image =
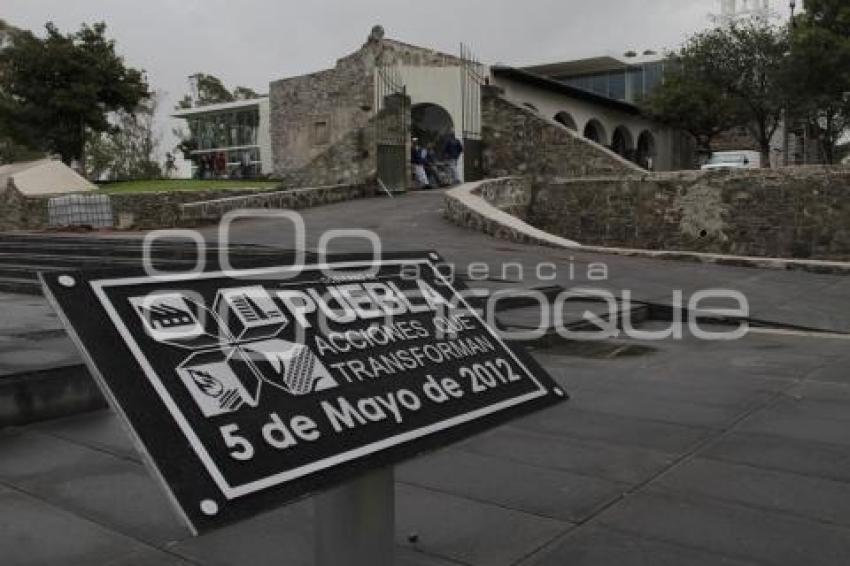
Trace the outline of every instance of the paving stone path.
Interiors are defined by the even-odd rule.
[[[397,468],[397,563],[407,566],[487,565],[653,566],[662,565],[847,565],[850,559],[850,342],[846,338],[798,332],[754,333],[733,342],[704,342],[691,337],[648,343],[622,337],[602,343],[563,343],[535,349],[536,357],[572,395],[571,401]],[[7,566],[44,564],[95,565],[238,564],[288,566],[312,564],[312,506],[309,499],[196,539],[174,517],[163,493],[142,465],[115,415],[103,411],[0,432],[0,564]],[[310,248],[325,228],[367,228],[379,233],[388,249],[435,249],[460,267],[482,261],[496,270],[506,261],[525,267],[523,286],[558,283],[566,287],[593,284],[661,305],[670,303],[674,288],[685,293],[720,286],[739,290],[748,297],[754,317],[771,323],[850,332],[850,278],[584,254],[506,243],[453,226],[442,219],[440,193],[416,193],[396,198],[356,201],[304,211]],[[237,223],[233,236],[239,242],[292,246],[285,227],[266,220]],[[588,282],[587,265],[604,261],[610,273],[606,282]],[[557,265],[555,282],[534,271],[540,261]],[[363,249],[363,242],[340,241],[337,250]],[[661,329],[663,321],[648,321],[643,330]]]

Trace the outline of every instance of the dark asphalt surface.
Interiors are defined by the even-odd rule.
[[[846,336],[784,331],[756,332],[731,342],[705,342],[686,334],[681,340],[648,341],[622,337],[599,343],[560,342],[533,350],[536,358],[572,395],[571,401],[397,467],[397,563],[409,566],[545,564],[563,566],[807,565],[844,566],[850,562],[850,345]],[[106,411],[0,432],[0,564],[8,566],[44,564],[83,565],[301,565],[312,564],[312,504],[307,500],[196,539],[176,519],[161,489],[144,468],[116,416]],[[556,283],[568,287],[593,285],[664,306],[678,289],[687,297],[702,288],[733,288],[748,297],[753,317],[779,325],[805,326],[826,331],[850,331],[850,279],[835,276],[694,264],[579,253],[502,242],[443,221],[440,193],[416,193],[397,198],[355,201],[303,211],[311,249],[326,228],[364,228],[377,232],[388,250],[435,249],[461,270],[480,261],[498,275],[504,263],[524,266],[523,287]],[[231,233],[234,241],[293,246],[288,228],[270,219],[238,222]],[[587,265],[604,262],[609,272],[606,281],[588,281]],[[364,250],[364,241],[339,240],[334,251]],[[556,280],[536,274],[539,262],[555,264]],[[660,330],[663,321],[648,321],[643,330]]]

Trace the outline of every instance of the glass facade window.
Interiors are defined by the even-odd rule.
[[[262,174],[259,143],[259,107],[252,107],[190,115],[186,117],[187,123],[195,148],[191,153],[193,164],[193,178],[253,178]]]
[[[654,91],[654,89],[662,83],[663,79],[664,66],[663,62],[657,62],[655,63],[648,63],[643,66],[644,72],[644,90],[643,95],[645,96]]]
[[[199,115],[188,117],[188,125],[192,136],[197,142],[197,146],[199,150],[257,145],[259,122],[259,112],[257,108],[238,110],[238,111]]]
[[[640,101],[653,91],[663,80],[665,62],[659,61],[631,66],[627,69],[579,76],[569,76],[555,77],[555,79],[571,86],[616,100],[626,101],[632,103],[636,103]]]
[[[593,76],[592,82],[592,91],[597,94],[604,96],[609,96],[608,89],[608,74],[601,74]]]
[[[631,102],[638,102],[643,98],[644,92],[644,76],[641,68],[629,70],[628,75],[629,86],[628,101]]]
[[[613,99],[622,101],[626,100],[626,76],[625,72],[617,72],[615,73],[611,73],[609,77],[609,91],[608,96]]]

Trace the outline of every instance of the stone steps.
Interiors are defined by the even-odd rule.
[[[7,426],[19,426],[40,421],[64,417],[105,408],[108,404],[84,365],[76,364],[0,377],[0,429]]]
[[[15,293],[1,298],[5,304],[0,304],[4,318],[5,334],[0,333],[0,427],[65,416],[105,406],[103,398],[83,364],[76,348],[46,307],[33,297],[42,294],[37,273],[47,271],[77,269],[123,269],[134,271],[142,269],[143,241],[139,238],[68,235],[1,234],[0,239],[0,292]],[[197,253],[193,242],[160,241],[151,247],[150,253],[154,266],[161,271],[189,270],[196,264]],[[236,245],[228,248],[232,265],[242,267],[279,263],[286,251],[268,247],[249,245]],[[221,246],[212,243],[206,249],[204,258],[208,266],[217,266]],[[36,317],[32,316],[39,311],[45,312]]]
[[[36,284],[38,272],[65,269],[110,269],[114,268],[141,269],[144,255],[143,238],[13,233],[0,235],[0,291],[33,294],[40,294],[40,287]],[[176,271],[193,268],[199,258],[194,242],[171,240],[159,240],[150,247],[148,254],[155,268],[161,271]],[[286,251],[263,246],[241,244],[227,247],[228,257],[233,265],[242,267],[272,263]],[[207,266],[218,266],[222,246],[212,243],[206,246],[203,257]]]
[[[30,278],[6,277],[0,277],[0,292],[33,295],[41,294],[41,286],[37,280]]]

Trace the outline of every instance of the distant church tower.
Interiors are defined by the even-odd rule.
[[[720,0],[721,8],[719,16],[716,18],[722,23],[728,23],[747,18],[754,18],[767,20],[772,16],[771,7],[771,0]]]

